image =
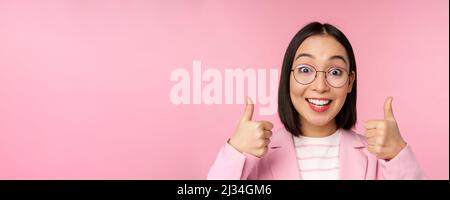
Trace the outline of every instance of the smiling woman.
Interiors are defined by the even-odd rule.
[[[293,76],[289,80],[290,94],[293,106],[298,113],[303,113],[294,115],[300,117],[300,124],[296,123],[299,127],[290,127],[292,132],[301,134],[307,136],[326,136],[335,131],[337,127],[353,127],[356,121],[356,81],[354,81],[356,77],[354,55],[348,56],[346,52],[346,48],[342,45],[330,35],[323,34],[310,36],[303,41],[296,52],[296,58],[292,65],[293,67],[292,72]],[[334,121],[339,112],[348,118],[340,121],[346,121],[347,123],[341,123]],[[346,108],[342,109],[348,95],[349,101]],[[287,124],[289,119],[283,116],[283,119]],[[316,126],[321,127],[319,130],[315,129]],[[350,67],[347,63],[353,63]],[[353,86],[355,89],[351,94]],[[318,72],[322,72],[322,77]],[[346,60],[353,59],[350,62]],[[354,118],[350,119],[352,115]],[[353,112],[349,114],[345,113]]]
[[[424,175],[410,147],[402,138],[393,114],[392,105],[392,96],[386,99],[384,108],[385,116],[383,120],[370,120],[365,123],[366,132],[364,136],[358,134],[351,130],[356,122],[356,80],[357,74],[355,58],[351,44],[345,35],[333,25],[314,22],[307,25],[298,32],[291,41],[287,49],[284,57],[278,93],[278,113],[284,127],[272,133],[273,123],[266,121],[252,121],[253,109],[252,100],[248,98],[244,114],[235,132],[222,148],[208,174],[208,179],[423,179]]]

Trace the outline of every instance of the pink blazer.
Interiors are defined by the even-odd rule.
[[[282,128],[273,133],[267,154],[263,158],[259,158],[246,153],[242,154],[227,143],[221,149],[215,161],[211,167],[208,174],[207,179],[275,179],[279,180],[292,179],[301,179],[292,136],[286,129]],[[352,131],[348,131],[341,129],[340,140],[340,152],[339,156],[340,170],[340,179],[351,179],[355,180],[364,179],[425,179],[425,177],[409,145],[408,145],[395,157],[389,161],[378,159],[373,154],[369,153],[366,147],[367,144],[364,137]]]

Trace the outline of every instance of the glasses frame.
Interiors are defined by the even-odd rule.
[[[323,72],[325,77],[326,83],[330,86],[334,88],[340,88],[346,85],[344,84],[347,83],[348,83],[352,74],[348,70],[338,66],[332,66],[328,67],[326,71],[318,71],[314,66],[307,64],[299,64],[293,69],[291,69],[291,72],[293,72],[301,66],[306,66],[310,67],[314,69],[315,73],[314,79],[308,83],[302,83],[297,80],[295,75],[293,73],[293,76],[297,83],[301,84],[302,85],[308,85],[314,82],[316,79],[318,75],[318,72]],[[327,74],[330,70],[332,68],[338,68],[346,72],[348,77],[346,83],[345,81],[343,85],[336,87],[329,83],[327,78]]]

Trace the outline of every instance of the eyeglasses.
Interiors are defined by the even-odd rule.
[[[298,83],[303,85],[307,85],[311,83],[316,79],[317,75],[318,72],[323,72],[325,76],[326,82],[331,86],[337,88],[339,88],[345,85],[348,81],[350,76],[349,72],[345,69],[340,67],[334,67],[336,66],[331,67],[326,71],[317,71],[314,67],[306,64],[301,64],[290,70],[293,72],[294,78]]]

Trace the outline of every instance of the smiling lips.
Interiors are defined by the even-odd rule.
[[[311,109],[317,112],[323,112],[329,109],[330,105],[330,104],[332,101],[331,99],[321,98],[307,98],[306,100],[308,103]]]

